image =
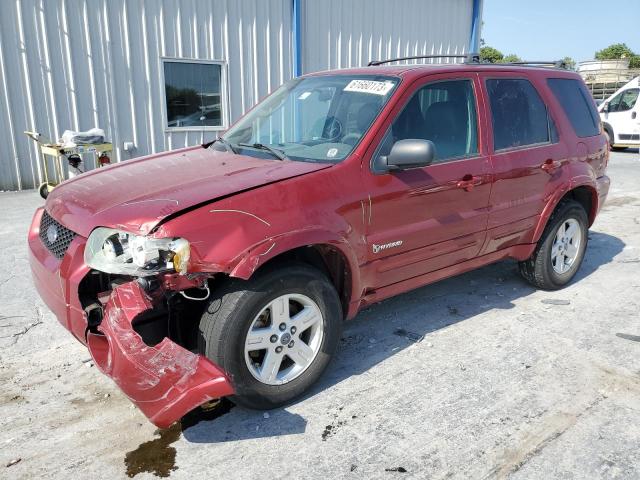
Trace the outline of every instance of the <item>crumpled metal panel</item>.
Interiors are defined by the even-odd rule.
[[[148,346],[132,328],[132,322],[139,314],[152,307],[149,298],[135,281],[115,287],[105,307],[103,320],[98,329],[100,334],[88,333],[87,345],[97,367],[114,381],[153,423],[159,427],[166,428],[189,411],[207,401],[229,395],[234,392],[230,381],[222,370],[203,356],[190,352],[167,338],[154,346]]]

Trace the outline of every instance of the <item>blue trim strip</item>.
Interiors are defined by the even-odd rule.
[[[302,44],[301,21],[301,0],[292,0],[292,26],[293,48],[293,76],[296,77],[302,75]]]
[[[480,24],[481,0],[473,0],[472,19],[471,26],[471,30],[469,44],[469,53],[479,53],[479,39]]]

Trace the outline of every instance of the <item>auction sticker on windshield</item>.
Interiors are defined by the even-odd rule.
[[[394,84],[393,82],[384,81],[362,80],[352,80],[344,89],[344,91],[353,92],[357,92],[374,94],[384,96],[393,88]]]

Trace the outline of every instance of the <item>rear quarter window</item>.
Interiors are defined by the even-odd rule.
[[[572,126],[575,132],[578,137],[588,137],[600,134],[599,118],[593,102],[588,96],[589,95],[578,80],[561,78],[548,78],[547,84],[562,107]]]

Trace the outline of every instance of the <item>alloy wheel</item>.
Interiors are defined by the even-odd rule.
[[[324,320],[320,309],[314,301],[305,295],[297,294],[285,294],[274,299],[264,307],[252,322],[245,340],[245,361],[251,375],[262,383],[269,385],[280,385],[291,381],[298,377],[312,364],[320,350],[324,334]]]
[[[560,225],[556,233],[554,241],[551,250],[551,261],[554,271],[559,274],[565,274],[571,269],[579,255],[582,238],[582,234],[581,227],[578,221],[570,217]]]

